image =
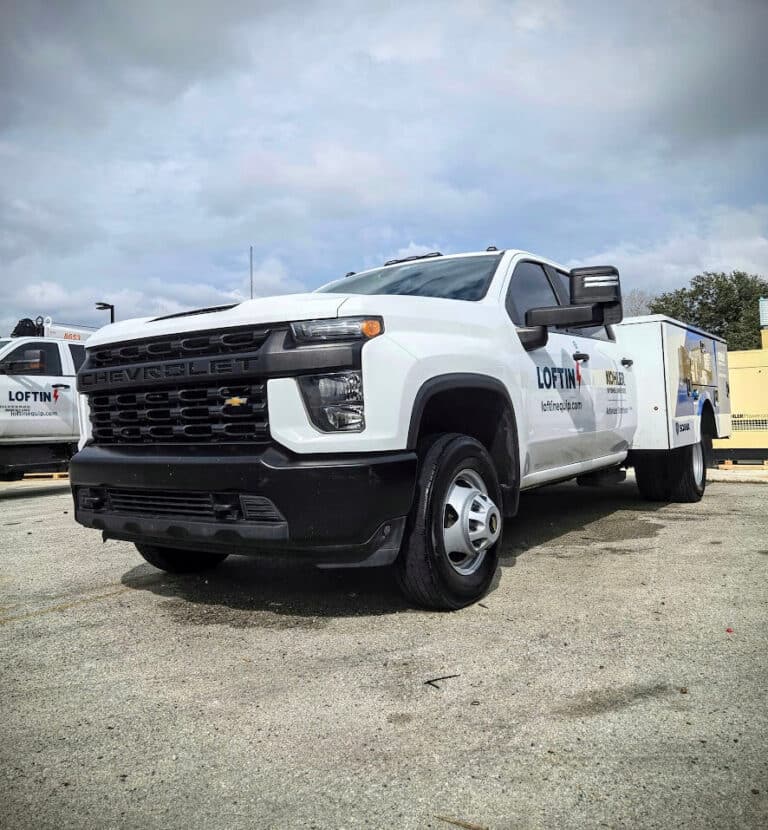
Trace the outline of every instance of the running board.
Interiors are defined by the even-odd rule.
[[[618,467],[613,467],[578,476],[576,480],[578,485],[584,487],[599,487],[616,485],[622,482],[626,479],[626,470]]]

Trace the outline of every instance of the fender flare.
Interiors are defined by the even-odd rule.
[[[517,511],[521,476],[517,420],[514,408],[509,392],[503,383],[496,378],[486,375],[471,373],[448,373],[433,377],[424,382],[417,392],[412,408],[407,441],[407,449],[416,450],[424,412],[429,402],[435,395],[445,392],[459,390],[468,392],[477,391],[493,392],[503,399],[508,417],[500,420],[499,444],[490,451],[498,470],[501,458],[506,462],[503,466],[508,474],[499,476],[504,499],[504,515],[513,517]]]

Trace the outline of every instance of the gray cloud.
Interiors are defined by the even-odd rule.
[[[410,4],[308,3],[48,3],[0,5],[0,292],[6,315],[76,312],[63,301],[74,297],[86,310],[107,291],[119,297],[127,313],[155,313],[162,304],[207,304],[243,291],[248,245],[255,245],[258,262],[280,263],[264,273],[263,290],[311,286],[428,240],[450,251],[496,244],[538,250],[561,260],[584,259],[601,252],[621,257],[631,275],[650,264],[648,251],[679,258],[679,267],[659,269],[667,283],[686,280],[690,268],[707,267],[700,252],[721,262],[721,251],[736,259],[746,245],[757,268],[765,227],[746,237],[742,227],[718,224],[717,216],[761,216],[768,179],[763,144],[766,114],[764,39],[768,6],[758,0],[572,4],[550,0]],[[688,265],[679,247],[669,248],[670,240],[690,240]],[[22,291],[24,285],[47,286],[48,294]]]
[[[159,3],[148,0],[107,0],[97,3],[81,0],[59,3],[42,0],[0,5],[0,77],[6,79],[0,97],[0,112],[5,113],[6,126],[27,122],[56,122],[58,126],[78,127],[106,117],[106,111],[128,99],[171,100],[193,84],[246,65],[250,49],[245,33],[250,22],[273,14],[274,4],[241,0],[227,2]]]

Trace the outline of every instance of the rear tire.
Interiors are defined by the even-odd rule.
[[[13,472],[0,472],[0,481],[9,482],[22,480],[24,477],[24,473],[12,471]]]
[[[649,501],[691,503],[700,501],[706,489],[706,480],[707,436],[704,435],[701,442],[669,451],[660,452],[650,451],[637,453],[634,463],[637,484],[643,498]]]
[[[667,458],[668,452],[645,451],[636,453],[634,464],[635,475],[638,488],[643,498],[648,501],[665,502],[670,500],[671,487],[669,482]]]
[[[706,475],[705,452],[703,442],[701,442],[674,450],[671,454],[673,458],[671,498],[672,502],[689,503],[700,501],[706,488]]]
[[[502,531],[501,492],[493,462],[484,446],[469,436],[451,433],[437,436],[421,450],[416,499],[409,518],[403,548],[395,565],[398,581],[403,592],[415,604],[429,609],[455,610],[481,599],[489,589],[497,568]]]
[[[194,551],[190,551],[136,543],[136,548],[141,555],[148,563],[161,570],[171,573],[193,573],[211,569],[216,567],[227,558],[227,554],[222,554]]]

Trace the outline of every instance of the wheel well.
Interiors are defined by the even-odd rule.
[[[717,438],[717,429],[715,416],[713,408],[709,401],[705,401],[701,413],[701,435],[707,434],[714,438]]]
[[[485,386],[450,386],[436,389],[422,398],[415,414],[418,419],[418,423],[413,423],[409,443],[414,447],[427,436],[447,432],[456,432],[471,436],[480,442],[488,451],[493,461],[504,496],[504,514],[510,517],[516,513],[519,489],[518,460],[518,444],[516,422],[510,401],[502,387]]]

